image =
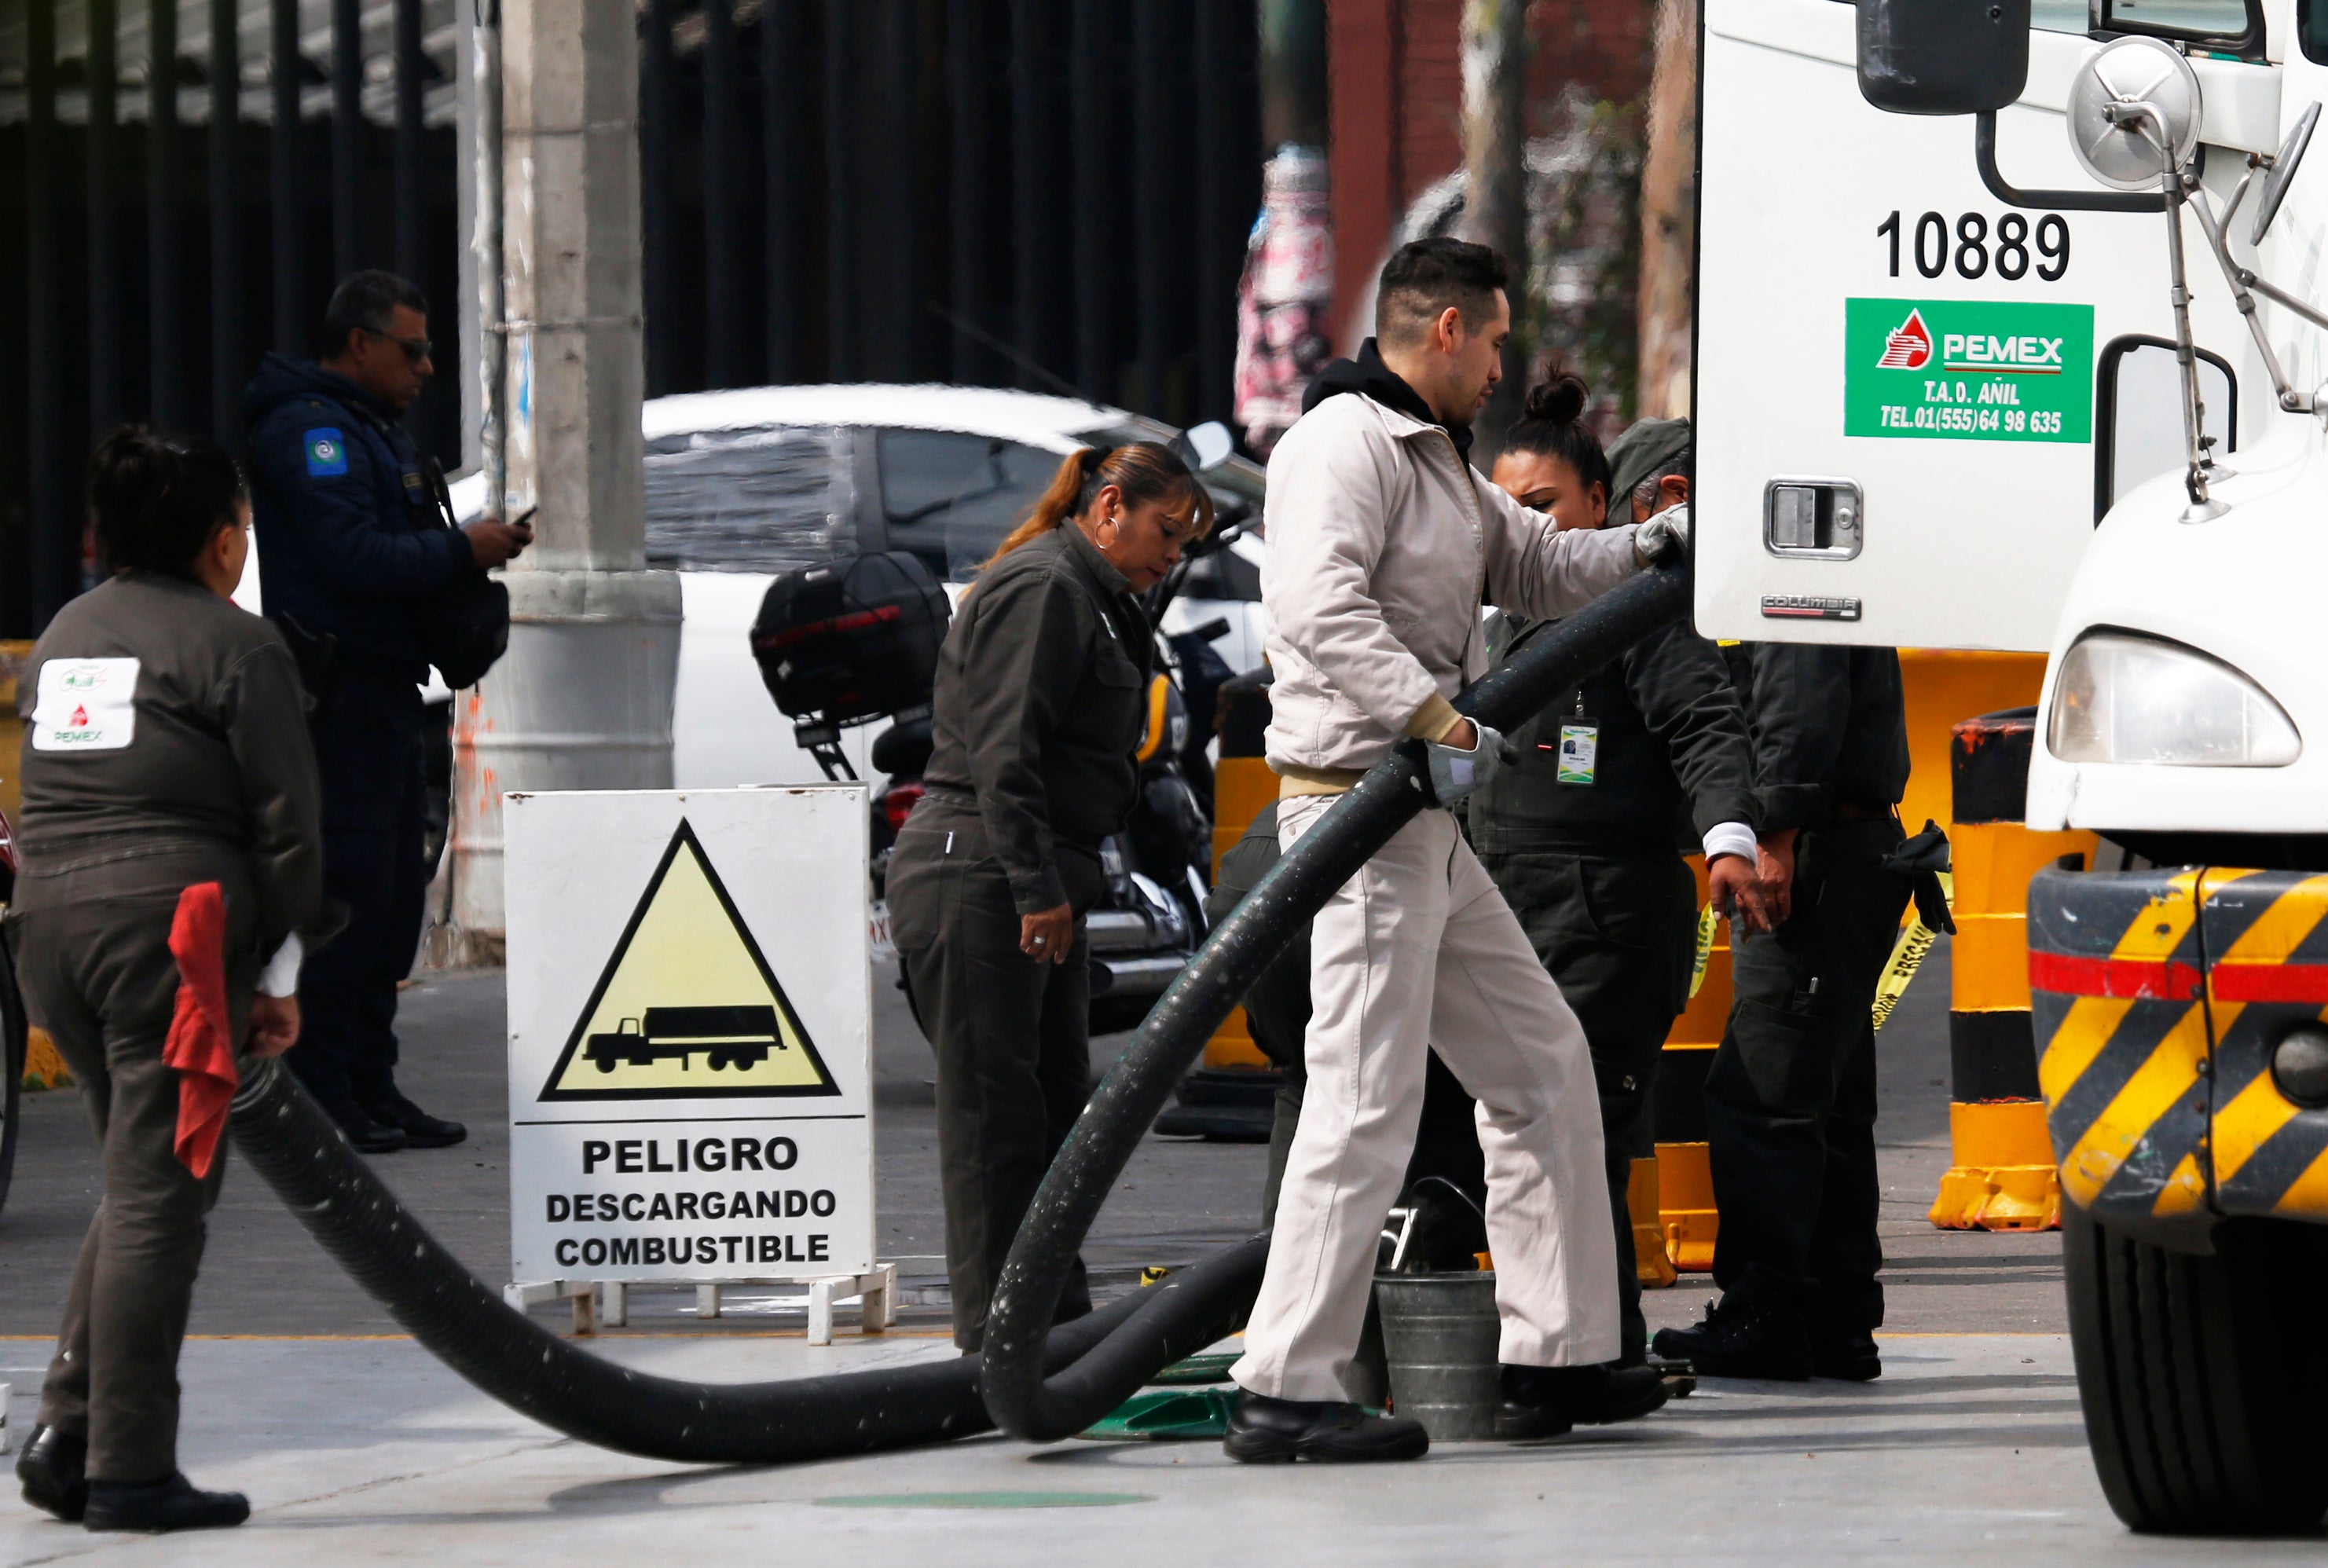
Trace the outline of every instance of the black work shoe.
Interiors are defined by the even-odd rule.
[[[1577,1425],[1605,1424],[1639,1418],[1664,1405],[1668,1396],[1662,1373],[1647,1366],[1622,1367],[1609,1364],[1567,1367],[1542,1367],[1506,1364],[1498,1369],[1502,1397],[1495,1419],[1495,1437],[1504,1441],[1529,1441],[1562,1436]]]
[[[241,1525],[250,1514],[247,1498],[239,1493],[202,1491],[194,1488],[182,1474],[174,1473],[165,1480],[140,1483],[90,1481],[83,1523],[89,1531],[127,1531],[157,1533],[184,1529],[228,1527]]]
[[[1688,1329],[1661,1329],[1653,1338],[1653,1349],[1657,1356],[1687,1359],[1699,1376],[1802,1381],[1812,1376],[1813,1363],[1808,1334],[1799,1314],[1787,1308],[1741,1299],[1734,1291],[1709,1306],[1704,1319]]]
[[[1330,1463],[1414,1460],[1429,1451],[1429,1436],[1419,1422],[1409,1418],[1373,1415],[1356,1404],[1340,1402],[1304,1402],[1271,1398],[1240,1389],[1231,1413],[1223,1451],[1241,1462],[1289,1462],[1302,1459]]]
[[[1881,1378],[1882,1367],[1878,1348],[1869,1330],[1816,1331],[1809,1335],[1813,1376],[1863,1382]]]
[[[407,1148],[426,1150],[453,1147],[466,1139],[466,1126],[457,1122],[433,1117],[392,1087],[383,1094],[366,1097],[363,1108],[375,1122],[402,1131]]]
[[[361,1153],[374,1155],[399,1151],[407,1147],[407,1136],[401,1129],[378,1121],[352,1100],[325,1103],[324,1107],[352,1146]]]
[[[83,1438],[50,1426],[36,1426],[17,1460],[15,1469],[25,1501],[66,1522],[76,1523],[82,1519],[89,1489],[85,1475],[86,1442]]]

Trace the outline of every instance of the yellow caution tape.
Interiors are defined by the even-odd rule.
[[[1717,915],[1710,903],[1702,907],[1697,924],[1694,970],[1687,995],[1692,1000],[1696,998],[1705,977],[1714,938],[1717,933]]]
[[[1873,1027],[1879,1031],[1910,985],[1938,934],[1919,918],[1911,919],[1901,934],[1882,975],[1872,1007]],[[1953,881],[1950,873],[1938,873],[1944,898],[1953,906]]]

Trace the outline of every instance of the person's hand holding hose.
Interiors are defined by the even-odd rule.
[[[1504,765],[1517,757],[1500,732],[1466,718],[1459,721],[1440,740],[1427,743],[1429,774],[1434,796],[1441,807],[1448,807],[1483,786]]]
[[[249,1017],[248,1055],[259,1059],[280,1056],[297,1042],[301,1023],[296,994],[278,997],[260,993],[254,997]]]
[[[1064,903],[1049,909],[1021,916],[1021,952],[1039,962],[1065,962],[1072,946],[1074,916],[1070,904]]]
[[[1680,562],[1687,559],[1691,522],[1690,508],[1686,503],[1667,509],[1637,526],[1633,541],[1639,562],[1646,568],[1663,562]]]

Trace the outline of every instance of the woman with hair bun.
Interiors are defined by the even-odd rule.
[[[1525,507],[1551,514],[1562,529],[1599,529],[1608,521],[1610,464],[1596,435],[1582,418],[1590,396],[1586,384],[1577,375],[1563,373],[1532,386],[1526,395],[1521,414],[1509,429],[1494,465],[1492,480]]]
[[[1647,1107],[1665,1039],[1687,1000],[1694,958],[1697,898],[1684,853],[1704,852],[1714,909],[1741,912],[1751,932],[1769,929],[1755,872],[1757,805],[1747,720],[1718,648],[1678,621],[1635,645],[1512,734],[1522,757],[1470,798],[1472,844],[1584,1028],[1599,1089],[1619,1257],[1622,1361],[1636,1366],[1646,1358],[1646,1333],[1628,1197],[1632,1162],[1649,1154]],[[1607,525],[1610,464],[1584,416],[1590,394],[1580,378],[1562,374],[1532,388],[1496,462],[1492,479],[1524,505],[1551,513],[1563,529]],[[1493,635],[1499,659],[1508,657],[1555,623],[1509,620]]]
[[[1209,495],[1177,455],[1147,442],[1071,454],[1023,523],[1004,540],[961,605],[941,653],[933,699],[933,750],[923,777],[927,792],[900,832],[887,878],[887,899],[911,999],[937,1058],[938,1127],[956,1345],[980,1350],[993,1285],[1029,1201],[1089,1094],[1088,954],[1083,915],[1105,887],[1099,845],[1126,825],[1138,791],[1137,751],[1146,725],[1154,632],[1138,596],[1159,583],[1214,521]],[[1062,1319],[1090,1310],[1080,1267],[1061,1300]]]
[[[241,1495],[197,1491],[176,1469],[177,1357],[225,1154],[221,1135],[240,1056],[277,1056],[297,1039],[296,978],[303,944],[324,937],[319,791],[296,666],[278,631],[230,602],[249,554],[249,506],[241,474],[215,445],[129,427],[105,436],[89,465],[88,502],[108,581],[61,608],[37,643],[18,682],[24,718],[20,871],[7,924],[28,1015],[52,1038],[81,1089],[101,1150],[105,1195],[78,1259],[34,1432],[16,1467],[28,1502],[91,1530],[155,1531],[241,1524],[249,1510]]]

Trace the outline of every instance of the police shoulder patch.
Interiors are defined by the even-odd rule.
[[[346,441],[339,428],[326,427],[308,429],[302,437],[307,472],[312,476],[319,477],[343,475],[349,472]]]

